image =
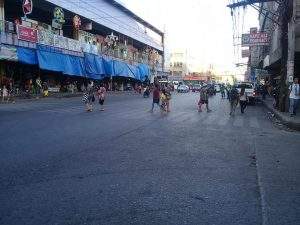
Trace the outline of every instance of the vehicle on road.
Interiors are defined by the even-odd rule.
[[[178,86],[177,91],[179,93],[188,93],[190,89],[189,88],[187,85],[183,84],[182,84]]]
[[[250,82],[243,82],[239,83],[234,84],[239,92],[240,93],[243,86],[245,88],[245,92],[247,95],[249,99],[249,101],[251,104],[255,103],[255,102],[258,97],[258,96],[255,91],[254,86],[254,84]]]
[[[201,89],[201,85],[199,84],[194,84],[194,86],[193,84],[191,88],[192,92],[199,92]]]
[[[215,84],[214,86],[216,93],[219,93],[221,91],[220,84]]]

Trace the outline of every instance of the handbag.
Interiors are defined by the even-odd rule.
[[[88,94],[86,93],[85,92],[82,98],[82,100],[83,102],[87,102],[88,98]]]

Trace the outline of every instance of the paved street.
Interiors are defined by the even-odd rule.
[[[91,113],[86,113],[80,98],[53,99],[4,105],[0,105],[0,224],[6,225],[31,224],[41,225],[82,224],[94,225],[103,224],[164,224],[253,225],[293,225],[300,224],[300,150],[300,133],[279,129],[269,120],[267,111],[260,105],[247,107],[245,116],[238,114],[230,119],[228,101],[217,96],[211,99],[212,113],[197,113],[198,94],[189,94],[174,94],[171,105],[172,111],[168,116],[162,116],[158,110],[152,114],[148,112],[152,100],[129,94],[110,96],[107,100],[106,111],[102,112],[97,109]]]

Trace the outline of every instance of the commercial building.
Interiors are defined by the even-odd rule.
[[[288,49],[289,53],[287,61],[287,82],[289,82],[295,77],[300,77],[300,9],[300,1],[298,0],[291,1],[291,8],[288,29],[288,46],[282,46],[282,30],[281,19],[278,17],[282,14],[282,10],[290,10],[281,3],[281,4],[275,1],[262,3],[260,5],[260,12],[259,17],[260,31],[267,33],[270,38],[269,45],[260,47],[259,55],[260,69],[266,70],[270,76],[271,80],[279,82],[281,72],[282,68],[283,70],[281,61],[282,57],[282,47]]]
[[[187,55],[188,54],[183,51],[175,51],[170,54],[169,65],[170,77],[172,76],[179,77],[183,77],[188,74],[189,71],[188,70]]]
[[[164,33],[116,1],[112,0],[100,0],[92,1],[78,0],[74,1],[64,0],[41,0],[37,1],[27,0],[0,0],[0,25],[1,37],[0,66],[0,85],[11,83],[20,90],[29,89],[34,85],[38,77],[56,90],[67,90],[67,85],[71,82],[75,82],[79,88],[86,80],[105,81],[112,83],[141,82],[151,80],[151,75],[163,72],[164,58]]]

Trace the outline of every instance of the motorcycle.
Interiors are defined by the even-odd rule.
[[[145,98],[149,98],[150,97],[150,93],[149,89],[146,89],[143,94],[144,99]]]

